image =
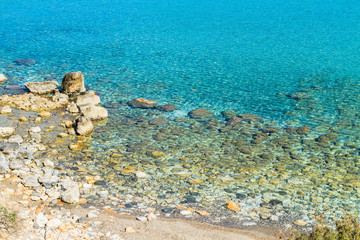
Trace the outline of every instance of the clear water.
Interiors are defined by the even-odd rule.
[[[297,121],[299,125],[307,124],[320,128],[335,126],[340,128],[339,134],[341,139],[355,143],[358,148],[360,73],[360,2],[353,0],[339,1],[312,0],[296,1],[266,0],[245,1],[241,0],[205,1],[126,0],[122,1],[108,0],[17,1],[8,0],[0,2],[0,71],[6,74],[10,79],[6,84],[40,81],[48,77],[61,81],[62,76],[68,72],[81,70],[84,74],[86,83],[92,89],[102,94],[102,103],[117,103],[139,97],[155,100],[161,104],[170,103],[178,105],[181,110],[164,116],[170,119],[185,115],[188,111],[198,107],[205,107],[220,115],[221,111],[230,109],[245,113],[255,113],[282,126],[291,121]],[[112,147],[127,141],[111,130],[103,132]],[[285,96],[303,90],[312,97],[306,101],[297,101]],[[35,58],[38,64],[28,66],[15,66],[13,60],[23,58]],[[115,125],[114,118],[110,118],[110,125]]]

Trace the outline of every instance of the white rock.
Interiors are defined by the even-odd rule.
[[[13,143],[19,143],[17,144],[23,143],[23,138],[19,135],[15,135],[11,136],[8,140],[8,142]]]
[[[41,128],[38,126],[34,127],[32,127],[28,130],[31,132],[36,133],[40,133],[41,132]]]
[[[4,74],[0,74],[0,81],[1,83],[7,81],[8,80],[6,76]]]
[[[46,159],[43,164],[44,164],[45,167],[49,167],[53,168],[55,164],[53,163],[55,162],[50,161],[52,160]]]
[[[88,218],[97,218],[98,217],[97,212],[98,211],[90,211],[87,215]]]
[[[185,210],[181,210],[180,213],[182,215],[186,215],[184,216],[188,215],[191,215],[193,213],[191,211]]]
[[[76,203],[79,201],[80,195],[79,188],[77,183],[73,181],[66,181],[62,183],[61,199],[65,202],[70,203]]]
[[[137,219],[135,220],[142,221],[147,221],[147,217],[143,216],[139,216],[135,218]]]
[[[148,178],[149,176],[149,175],[143,172],[139,171],[135,171],[135,174],[137,178]]]
[[[90,119],[85,117],[82,117],[77,120],[76,130],[79,135],[88,135],[92,133],[93,131],[93,124]]]
[[[0,137],[6,137],[10,136],[15,132],[15,128],[9,127],[0,127]]]
[[[10,114],[12,111],[11,107],[7,105],[3,107],[2,106],[1,113],[2,114]]]
[[[79,108],[77,106],[74,102],[71,102],[67,107],[67,111],[70,113],[76,113],[80,112]]]
[[[42,213],[40,213],[36,215],[34,220],[35,226],[41,228],[45,226],[45,225],[48,221],[47,217]]]
[[[59,227],[62,222],[61,220],[57,218],[52,218],[54,219],[49,220],[46,225],[48,228],[53,228],[55,229]]]

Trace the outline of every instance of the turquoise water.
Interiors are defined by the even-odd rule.
[[[326,150],[342,151],[342,140],[353,143],[351,150],[345,149],[351,169],[349,173],[352,179],[358,177],[358,144],[360,125],[359,115],[360,69],[360,2],[351,0],[345,1],[327,1],[323,0],[287,1],[274,0],[268,1],[202,1],[178,0],[170,1],[161,0],[97,1],[84,0],[74,1],[16,1],[8,0],[0,2],[0,71],[8,76],[9,80],[5,85],[52,79],[59,81],[68,72],[81,70],[85,76],[85,84],[101,94],[103,104],[121,103],[137,97],[149,98],[162,104],[171,103],[180,106],[178,111],[160,115],[170,120],[186,115],[188,111],[198,107],[204,107],[212,110],[220,120],[222,111],[227,110],[257,114],[279,126],[292,126],[311,125],[318,134],[334,127],[339,128],[339,142]],[[110,118],[107,127],[100,128],[93,139],[92,149],[99,149],[103,158],[133,142],[152,139],[152,135],[157,133],[155,128],[142,134],[134,127],[134,134],[128,134],[130,128],[118,126],[118,122],[129,116],[153,117],[160,114],[122,107],[110,110]],[[214,144],[214,151],[226,151],[220,146],[224,140],[205,130],[202,134],[210,138],[209,143]],[[36,59],[37,63],[29,66],[17,66],[13,60],[23,58]],[[126,164],[144,165],[145,170],[151,171],[138,157],[129,155]],[[298,91],[306,93],[310,99],[297,101],[287,96]],[[170,141],[165,144],[157,143],[153,150],[162,150],[171,155],[171,148],[166,144],[176,144]],[[357,201],[357,190],[348,190],[353,197],[345,208],[351,210],[351,205]],[[313,150],[302,148],[302,139],[296,148],[306,156],[313,154]],[[224,176],[233,176],[236,171],[223,169],[219,172]],[[239,167],[241,162],[232,163],[230,158],[220,164]],[[319,164],[316,170],[326,172],[329,167]],[[234,133],[227,139],[237,139],[242,137]],[[350,166],[339,164],[345,173]],[[182,128],[181,123],[172,123],[177,128]],[[223,155],[217,153],[214,163]],[[310,200],[305,196],[300,204]],[[323,197],[327,194],[328,188],[324,188]],[[186,157],[191,158],[191,152],[186,152]],[[179,143],[187,144],[185,137]],[[105,138],[107,146],[101,146]],[[170,161],[169,166],[178,165]],[[187,140],[194,136],[189,133]],[[181,158],[181,154],[172,154]]]
[[[355,1],[170,1],[70,1],[33,1],[29,2],[7,1],[0,3],[2,11],[1,18],[0,67],[13,65],[13,60],[19,58],[35,58],[39,63],[33,66],[1,70],[12,75],[12,82],[22,83],[31,80],[42,80],[45,76],[54,75],[58,81],[66,72],[80,70],[85,73],[87,84],[103,94],[105,102],[114,102],[141,96],[164,102],[176,103],[186,108],[202,106],[217,110],[236,108],[243,112],[252,112],[277,120],[288,119],[283,113],[293,109],[293,100],[277,97],[278,93],[288,94],[315,85],[326,86],[324,95],[336,98],[333,94],[349,81],[349,85],[357,83],[360,70],[359,40],[360,14],[360,3]],[[330,102],[321,103],[323,108],[333,110]],[[350,81],[343,78],[356,78]]]

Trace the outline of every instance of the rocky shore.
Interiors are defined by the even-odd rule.
[[[158,105],[156,101],[138,98],[122,103],[100,105],[100,97],[93,91],[86,91],[82,72],[74,72],[64,76],[60,89],[56,81],[25,83],[28,93],[0,96],[1,111],[0,144],[0,174],[5,207],[18,211],[19,223],[26,224],[21,229],[32,235],[24,239],[75,239],[79,236],[84,239],[130,239],[126,234],[138,231],[131,225],[107,231],[102,230],[107,221],[98,221],[100,215],[106,214],[135,216],[138,222],[148,223],[160,218],[180,218],[239,228],[259,226],[271,226],[273,230],[297,227],[308,232],[316,222],[312,216],[315,210],[328,211],[333,204],[344,208],[335,210],[338,215],[344,209],[350,209],[354,200],[359,194],[359,182],[356,175],[359,161],[344,161],[349,158],[359,159],[355,146],[340,141],[335,128],[329,127],[325,132],[315,131],[311,126],[294,126],[280,127],[254,114],[241,114],[235,111],[222,111],[220,121],[211,110],[203,108],[194,109],[185,116],[174,116],[179,108],[172,104]],[[25,234],[3,227],[1,233],[3,238],[20,239]],[[302,95],[294,94],[297,100],[306,98]],[[93,137],[102,145],[94,145]],[[351,169],[344,172],[345,166]]]

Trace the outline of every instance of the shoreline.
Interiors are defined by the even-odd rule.
[[[2,162],[3,172],[6,179],[16,174],[18,183],[29,188],[24,191],[31,192],[27,199],[34,201],[39,201],[46,205],[56,207],[63,206],[58,198],[71,204],[79,203],[102,210],[106,207],[109,212],[120,214],[130,214],[137,217],[142,221],[153,221],[154,214],[165,217],[180,219],[190,219],[197,222],[204,222],[209,223],[213,226],[221,225],[235,229],[242,229],[247,226],[256,229],[269,229],[273,228],[285,230],[291,228],[296,227],[304,231],[310,231],[313,226],[311,219],[306,222],[283,207],[283,201],[277,200],[274,196],[246,199],[248,195],[236,193],[235,210],[225,206],[226,202],[222,200],[209,202],[197,200],[199,195],[173,200],[167,196],[164,202],[162,197],[149,197],[150,201],[145,200],[135,194],[127,194],[128,189],[112,189],[113,185],[123,187],[118,180],[108,180],[92,170],[86,164],[92,161],[96,162],[92,155],[96,154],[93,149],[86,147],[91,145],[91,137],[97,136],[98,131],[103,132],[103,123],[94,120],[94,135],[76,135],[72,126],[79,123],[76,116],[69,113],[69,102],[62,110],[42,112],[24,111],[11,107],[9,112],[2,113],[1,117],[4,124],[9,127],[14,127],[14,131],[9,135],[3,136],[2,158],[6,160]],[[261,146],[268,136],[276,133],[276,127],[263,127],[259,116],[250,114],[244,114],[240,117],[231,116],[222,128],[224,133],[239,130],[243,126],[253,127],[258,125],[270,134],[255,132],[254,136],[250,135],[252,140]],[[146,171],[124,163],[125,167],[120,169],[122,178],[129,179],[130,189],[136,190],[136,185],[131,186],[132,181],[142,184],[151,192],[149,175]],[[181,124],[189,122],[197,127],[204,125],[209,132],[213,131],[213,123],[217,129],[217,125],[209,117],[214,114],[205,109],[198,109],[189,113],[190,119],[175,120],[173,124]],[[137,132],[144,127],[158,125],[146,123],[147,119],[134,120],[130,119],[123,125],[129,128],[134,126]],[[308,127],[300,127],[291,129],[301,139],[307,137],[307,133],[312,130]],[[151,151],[144,154],[158,162],[166,157],[162,151]],[[203,180],[196,178],[189,181],[191,185],[196,186],[201,185]],[[85,93],[86,97],[97,103],[100,102],[93,93]],[[223,185],[230,183],[235,179],[229,178],[222,178]],[[190,176],[185,172],[180,172],[180,181]],[[268,184],[268,180],[264,178],[258,178],[259,184]],[[122,158],[122,154],[112,151],[110,156]],[[24,102],[35,98],[25,94]],[[261,154],[262,161],[269,159],[267,154]],[[160,118],[155,118],[157,123],[164,124]],[[246,155],[247,149],[239,149]],[[60,94],[57,99],[53,97],[51,101],[58,101]],[[85,130],[87,131],[88,124],[85,120]],[[145,104],[153,104],[149,99]],[[184,164],[184,168],[189,169],[188,165]],[[269,182],[275,186],[277,182]],[[72,159],[76,154],[78,158]],[[5,107],[8,112],[10,107]],[[79,131],[78,125],[75,131]],[[294,161],[296,156],[292,156]]]

